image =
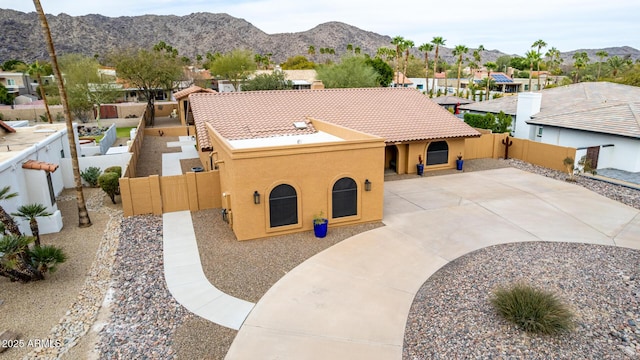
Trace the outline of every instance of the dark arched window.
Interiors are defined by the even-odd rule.
[[[270,227],[276,227],[294,224],[298,224],[297,192],[292,186],[285,184],[276,186],[269,194],[270,220]]]
[[[439,141],[437,142],[433,142],[428,146],[426,160],[426,165],[444,164],[448,163],[448,145],[446,141]]]
[[[356,182],[351,178],[345,177],[338,180],[334,185],[332,191],[332,217],[336,218],[357,215],[357,187]]]

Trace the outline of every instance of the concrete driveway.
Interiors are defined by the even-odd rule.
[[[401,359],[405,324],[415,294],[429,277],[448,262],[477,249],[502,243],[528,241],[554,241],[602,244],[640,249],[640,218],[638,210],[600,196],[579,186],[510,168],[390,182],[385,183],[385,226],[352,237],[311,258],[288,273],[263,296],[243,324],[225,359]]]

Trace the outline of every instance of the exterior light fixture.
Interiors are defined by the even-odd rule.
[[[371,184],[372,184],[367,178],[364,183],[364,187],[365,191],[371,191]]]
[[[260,194],[256,189],[253,194],[254,204],[260,204]]]

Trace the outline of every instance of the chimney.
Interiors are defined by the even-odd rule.
[[[518,138],[523,138],[531,140],[534,140],[534,135],[535,127],[526,123],[526,121],[530,120],[532,116],[540,112],[542,93],[526,92],[518,93],[517,107],[514,131],[514,136]]]

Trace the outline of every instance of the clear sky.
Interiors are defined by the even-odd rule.
[[[112,17],[150,14],[163,15],[185,15],[196,12],[226,13],[232,16],[244,19],[268,34],[305,31],[325,22],[340,21],[368,31],[393,37],[398,35],[413,41],[417,45],[431,41],[434,36],[442,36],[446,41],[445,46],[451,48],[461,44],[473,49],[482,43],[488,50],[495,49],[511,54],[524,55],[535,41],[540,39],[564,52],[579,49],[630,46],[640,50],[640,0],[541,0],[533,1],[511,0],[459,0],[455,1],[415,0],[393,1],[365,0],[121,0],[71,1],[67,0],[40,0],[46,14],[64,13],[75,16],[94,13]],[[0,8],[29,12],[36,10],[31,0],[0,0]]]

